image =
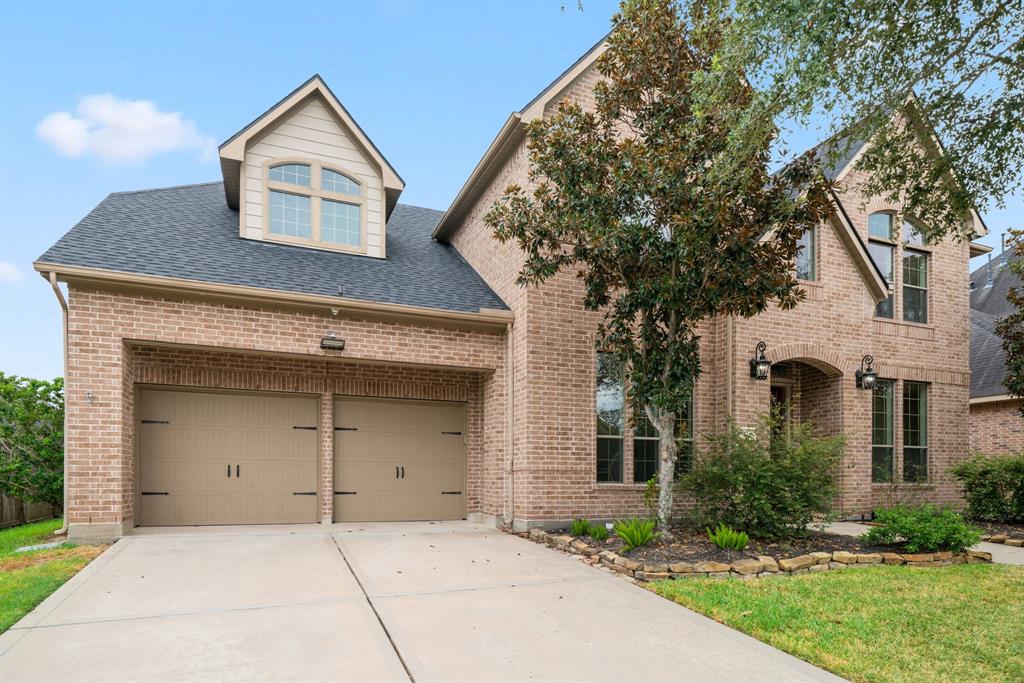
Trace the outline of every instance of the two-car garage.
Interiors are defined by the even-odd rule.
[[[139,390],[137,415],[138,523],[145,526],[308,523],[319,522],[322,495],[332,496],[335,522],[461,519],[465,517],[465,405],[460,403],[333,397],[333,488],[322,490],[320,397],[305,395],[233,393],[147,388]]]

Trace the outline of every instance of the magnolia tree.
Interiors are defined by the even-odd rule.
[[[615,17],[607,48],[595,65],[602,79],[594,91],[596,107],[590,112],[567,100],[549,117],[531,122],[528,127],[530,186],[510,185],[485,217],[499,241],[514,241],[526,252],[518,284],[539,286],[563,270],[576,274],[585,289],[584,307],[604,314],[596,336],[596,347],[621,359],[631,402],[642,408],[659,433],[659,525],[667,528],[672,510],[674,468],[678,450],[673,430],[701,371],[698,328],[702,322],[723,315],[750,317],[773,304],[790,309],[806,296],[798,287],[792,267],[803,231],[823,221],[831,209],[830,188],[810,153],[774,174],[769,173],[770,149],[776,134],[771,108],[745,79],[741,63],[725,54],[722,43],[729,23],[715,3],[693,2],[684,7],[671,0],[626,0]]]

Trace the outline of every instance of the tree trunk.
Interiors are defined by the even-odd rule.
[[[675,438],[675,426],[676,418],[675,413],[664,410],[655,411],[648,409],[649,418],[659,431],[659,487],[658,510],[658,525],[664,535],[667,535],[672,514],[673,503],[675,466],[678,454],[678,445]]]

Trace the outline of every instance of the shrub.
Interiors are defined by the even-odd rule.
[[[967,505],[967,513],[970,518],[983,521],[998,522],[1024,522],[1024,455],[992,457],[976,454],[971,458],[957,465],[949,471],[962,482]]]
[[[58,508],[63,505],[63,431],[64,409],[63,380],[44,381],[0,373],[0,495],[10,496],[28,502],[48,503]]]
[[[572,536],[577,537],[584,536],[589,533],[591,526],[590,522],[585,519],[574,519],[571,524],[570,532]]]
[[[640,518],[633,518],[614,521],[614,531],[624,542],[626,551],[646,545],[655,539],[659,535],[655,532],[656,520]]]
[[[723,549],[742,550],[749,544],[749,538],[747,534],[741,531],[737,531],[730,527],[724,524],[719,524],[715,531],[707,530],[709,539],[717,546]]]
[[[981,541],[981,531],[967,524],[957,512],[946,508],[939,508],[931,504],[924,504],[919,506],[898,506],[886,509],[880,509],[875,512],[875,520],[879,525],[872,528],[861,537],[869,543],[889,544],[901,542],[908,552],[931,552],[945,550],[959,552]]]
[[[766,415],[752,432],[743,430],[732,424],[723,432],[708,438],[706,451],[694,458],[692,470],[680,479],[679,488],[694,500],[694,516],[703,527],[723,524],[746,531],[752,537],[774,540],[802,536],[815,515],[829,512],[837,489],[837,472],[844,445],[843,437],[820,437],[814,435],[810,423],[792,424],[787,435],[778,416]]]
[[[604,524],[594,523],[589,526],[588,536],[595,541],[603,541],[607,539],[609,535],[609,532],[607,528]]]

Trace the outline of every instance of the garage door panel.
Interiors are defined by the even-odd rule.
[[[335,425],[344,429],[335,431],[335,490],[356,493],[335,496],[335,519],[339,521],[382,521],[460,519],[466,517],[463,487],[465,475],[464,405],[438,402],[394,401],[342,398],[335,402]]]
[[[318,420],[318,401],[313,398],[209,393],[201,392],[142,390],[139,397],[140,492],[164,493],[168,495],[141,495],[140,523],[149,525],[242,524],[313,522],[318,520],[317,497],[292,495],[317,491],[319,442],[314,428]]]

